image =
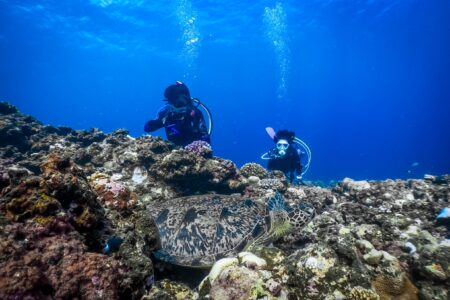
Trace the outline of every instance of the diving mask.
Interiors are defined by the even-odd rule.
[[[188,96],[184,95],[180,95],[177,99],[177,100],[173,102],[173,105],[177,108],[183,107],[189,105],[191,102],[192,101]]]
[[[276,143],[276,147],[278,151],[278,154],[282,156],[285,155],[287,150],[289,146],[289,144],[286,140],[282,139],[281,139]]]

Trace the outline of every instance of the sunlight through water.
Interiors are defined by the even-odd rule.
[[[185,65],[185,71],[183,75],[186,78],[193,78],[197,77],[195,73],[196,73],[196,61],[198,57],[200,43],[201,37],[198,29],[196,24],[197,22],[197,12],[193,9],[192,2],[187,0],[177,0],[176,16],[182,31],[180,39],[183,45],[180,55],[182,60]]]

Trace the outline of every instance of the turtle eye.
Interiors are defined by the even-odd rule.
[[[310,215],[312,219],[315,215],[315,211],[314,207],[308,204],[303,204],[301,208],[303,211],[304,212]]]

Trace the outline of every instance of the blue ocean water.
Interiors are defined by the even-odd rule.
[[[264,164],[260,157],[273,143],[264,131],[266,126],[292,130],[311,147],[313,156],[310,170],[304,178],[308,180],[338,180],[348,176],[357,179],[377,179],[422,177],[424,173],[439,174],[450,172],[450,0],[303,0],[256,1],[178,0],[154,1],[147,0],[17,1],[0,0],[0,100],[8,101],[47,124],[68,126],[78,129],[96,127],[108,132],[118,128],[127,128],[133,136],[142,136],[144,123],[154,116],[161,106],[165,87],[179,79],[188,85],[192,95],[201,99],[212,111],[214,122],[212,144],[215,155],[231,159],[239,165],[252,161]],[[164,136],[161,130],[155,133]]]

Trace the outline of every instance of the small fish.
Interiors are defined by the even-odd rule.
[[[417,162],[413,162],[411,165],[411,167],[415,167],[419,166],[419,163]]]
[[[154,283],[155,283],[155,279],[154,275],[152,275],[148,276],[144,281],[144,285],[146,289],[151,288]]]
[[[436,220],[436,224],[437,226],[441,226],[442,225],[450,228],[450,208],[448,207],[447,207],[441,210],[441,212],[437,215]]]
[[[407,250],[408,250],[409,254],[412,254],[416,252],[417,250],[416,246],[410,242],[406,242],[404,245]]]
[[[438,214],[437,219],[442,218],[450,218],[450,208],[446,207],[447,208],[442,209],[440,213]]]
[[[119,250],[120,246],[123,242],[123,241],[124,240],[119,237],[111,237],[106,243],[104,249],[103,247],[103,252],[106,254],[108,254]]]

